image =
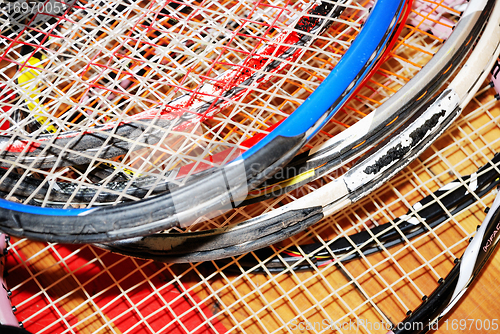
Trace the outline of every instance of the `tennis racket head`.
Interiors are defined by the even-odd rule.
[[[169,125],[167,126],[166,123],[161,126],[155,123],[158,128],[168,128],[175,133],[181,128],[185,129],[185,124],[191,122],[196,118],[208,119],[209,110],[206,104],[220,107],[224,106],[224,102],[228,96],[249,96],[247,90],[252,88],[253,83],[266,84],[270,73],[282,69],[289,65],[288,60],[294,60],[298,53],[304,53],[302,49],[299,50],[298,46],[308,47],[315,40],[315,35],[311,33],[312,30],[314,33],[324,33],[326,26],[330,25],[330,21],[334,22],[335,20],[330,20],[330,18],[344,12],[344,8],[348,7],[351,16],[340,21],[340,26],[337,27],[341,32],[349,36],[343,38],[349,42],[353,39],[351,33],[356,33],[363,21],[367,17],[368,10],[357,4],[344,6],[343,4],[325,2],[321,4],[312,4],[307,10],[307,19],[298,18],[294,25],[297,31],[288,32],[286,36],[290,35],[291,40],[298,43],[298,46],[294,44],[285,48],[277,47],[281,43],[287,44],[289,42],[285,35],[279,33],[276,37],[257,49],[260,52],[247,52],[247,61],[251,66],[242,65],[239,62],[238,65],[233,66],[237,68],[230,69],[223,73],[229,73],[238,77],[238,79],[230,80],[231,84],[240,85],[235,88],[232,86],[227,91],[229,95],[224,95],[223,98],[215,97],[216,102],[210,102],[200,100],[197,98],[193,102],[192,94],[197,96],[211,95],[210,96],[217,95],[211,91],[218,90],[223,81],[222,77],[215,76],[215,79],[208,79],[206,75],[202,73],[203,79],[199,86],[204,87],[193,91],[190,87],[189,92],[179,97],[174,97],[173,102],[165,109],[159,108],[148,110],[139,113],[132,112],[134,115],[125,116],[122,112],[113,122],[108,122],[102,125],[96,125],[85,128],[78,124],[80,131],[67,131],[59,138],[57,132],[55,135],[40,135],[39,138],[33,138],[30,134],[25,140],[15,141],[14,136],[6,136],[2,138],[8,140],[4,143],[5,160],[9,160],[9,156],[14,154],[17,167],[20,164],[25,165],[21,160],[23,160],[19,154],[31,161],[30,166],[43,167],[35,161],[56,159],[62,161],[62,160],[73,160],[67,156],[65,152],[76,151],[82,153],[81,149],[96,152],[99,155],[103,152],[114,152],[109,154],[113,155],[120,149],[120,143],[123,143],[124,138],[134,139],[134,134],[131,133],[135,131],[141,138],[146,138],[146,146],[150,147],[155,143],[157,135],[146,131],[149,131],[151,128],[149,123],[157,121],[160,122],[166,121]],[[252,188],[261,180],[274,172],[280,165],[284,164],[296,150],[297,151],[303,144],[334,111],[334,109],[328,109],[330,107],[330,102],[322,101],[323,106],[319,110],[321,110],[317,116],[311,117],[309,119],[310,126],[300,122],[300,126],[297,123],[291,128],[284,124],[293,122],[290,117],[276,128],[272,133],[275,135],[262,139],[258,144],[243,155],[243,161],[237,162],[227,167],[230,169],[223,169],[223,171],[211,172],[205,174],[209,174],[206,179],[192,178],[194,182],[178,191],[176,186],[174,189],[168,187],[171,193],[168,196],[170,203],[167,206],[169,209],[158,216],[160,211],[156,207],[158,204],[155,199],[138,205],[137,208],[140,206],[142,211],[146,205],[150,207],[150,211],[155,214],[149,216],[148,223],[153,223],[154,220],[162,220],[166,226],[178,223],[187,224],[194,218],[202,213],[216,210],[218,208],[224,210],[223,206],[231,206],[231,198],[236,201],[243,196],[243,199],[249,187]],[[144,22],[146,16],[156,15],[160,9],[155,7],[155,10],[148,7],[141,7],[141,10],[132,11],[131,8],[136,8],[127,2],[127,6],[115,4],[104,8],[103,11],[98,11],[91,6],[81,8],[73,4],[70,7],[69,4],[65,13],[57,23],[63,22],[67,25],[60,29],[74,37],[74,35],[70,28],[75,28],[74,25],[67,27],[70,13],[74,15],[91,15],[90,21],[103,19],[111,26],[113,26],[114,32],[123,27],[122,33],[126,41],[132,41],[134,47],[151,47],[152,40],[157,41],[158,38],[147,35],[148,43],[142,43],[142,41],[138,41],[134,34],[142,35],[140,28],[146,25]],[[93,186],[87,187],[91,183],[88,183],[87,177],[95,176],[88,168],[93,169],[93,166],[87,166],[82,170],[75,169],[73,167],[69,169],[65,168],[62,171],[64,175],[67,171],[72,175],[81,175],[76,177],[87,179],[81,182],[77,180],[76,183],[69,185],[58,183],[46,186],[54,180],[47,180],[52,178],[54,170],[52,168],[48,173],[52,176],[46,177],[44,181],[38,181],[33,184],[32,194],[25,199],[20,199],[12,195],[14,191],[9,191],[9,195],[6,197],[14,201],[22,201],[25,205],[31,202],[37,195],[38,199],[42,198],[42,206],[49,206],[53,204],[45,195],[51,191],[51,188],[55,187],[58,191],[62,187],[63,191],[68,191],[74,194],[75,189],[83,189],[86,194],[93,193],[92,197],[99,196],[99,193],[107,186],[104,185],[109,184],[109,188],[117,195],[119,193],[118,198],[113,197],[114,202],[126,200],[126,194],[128,187],[133,184],[134,189],[138,185],[134,183],[135,176],[133,176],[129,183],[126,183],[126,187],[118,186],[110,178],[107,181],[100,180],[99,182],[93,183]],[[27,215],[39,214],[38,225],[48,226],[49,221],[46,222],[44,216],[52,216],[49,220],[60,219],[54,216],[62,216],[66,218],[62,218],[67,226],[73,225],[68,223],[70,220],[74,220],[76,225],[80,225],[80,222],[76,222],[76,220],[81,220],[80,218],[75,218],[77,216],[91,214],[85,218],[90,221],[92,215],[99,216],[99,221],[104,217],[102,211],[100,215],[96,215],[95,210],[92,211],[77,210],[74,211],[40,210],[33,208],[32,209],[3,201],[0,202],[6,210],[13,210],[21,213],[21,215]],[[39,68],[42,63],[51,64],[50,57],[32,53],[26,61],[26,63],[21,64],[21,70],[26,66],[27,72],[19,72],[19,85],[25,88],[25,83],[32,83],[33,77],[36,77],[35,82],[43,76],[37,72],[47,73],[45,68]],[[152,187],[161,182],[161,174],[171,176],[172,173],[177,176],[181,175],[184,183],[187,180],[187,176],[194,171],[203,170],[205,167],[200,167],[200,165],[206,165],[204,161],[198,160],[186,165],[190,171],[185,175],[186,170],[176,169],[175,171],[171,169],[160,171],[160,176],[154,173],[150,175],[152,178],[149,178],[146,183],[138,186],[141,187],[141,192],[151,194]],[[369,59],[371,61],[377,57],[386,39],[387,39],[397,19],[391,21],[387,16],[375,13],[381,13],[381,10],[374,10],[371,17],[374,17],[372,21],[375,22],[377,17],[381,19],[387,21],[388,29],[385,34],[382,32],[380,45],[373,44],[375,57]],[[80,238],[75,235],[85,230],[83,233],[90,233],[90,230],[102,230],[105,227],[89,226],[89,229],[78,228],[79,231],[67,232],[73,236],[48,236],[39,235],[38,237],[50,240],[75,241]],[[230,151],[230,155],[224,155],[221,162],[220,155],[208,164],[212,166],[220,163],[223,164],[235,157],[233,153],[237,154],[238,148],[234,148],[240,144],[235,145],[234,142],[227,145],[228,150],[224,150],[225,152]],[[91,62],[87,69],[97,70],[97,68],[104,71],[108,77],[116,77],[118,74],[109,74],[110,71],[113,72],[114,68],[108,66],[109,64],[103,65],[98,61],[95,62],[97,65]],[[354,83],[362,79],[370,65],[365,69],[364,64],[360,69],[362,71],[356,74],[349,66],[349,62],[346,60],[346,65],[343,68],[349,69],[352,72]],[[113,15],[107,14],[109,10],[112,12],[121,11],[128,14],[121,16],[128,17],[122,22],[125,27],[116,22],[116,18],[106,20]],[[186,111],[185,103],[191,102],[208,112],[202,115],[198,112],[193,114],[192,110],[190,114]],[[130,57],[120,55],[120,49],[126,42],[118,43],[118,50],[115,45],[110,52],[113,55],[111,58],[128,59],[123,61],[128,62]],[[221,152],[195,144],[194,151],[206,156],[207,151],[215,155]],[[132,27],[139,30],[131,32],[130,28],[126,23],[135,20],[130,19],[128,12],[133,12],[133,15],[137,20],[136,24]],[[336,81],[336,88],[339,90],[339,97],[334,99],[337,103],[346,97],[343,88],[341,88]],[[63,204],[63,207],[77,207],[81,205],[78,203],[71,202],[74,195],[70,196],[70,199]],[[37,112],[32,112],[37,122],[45,124],[47,117],[41,116]],[[175,106],[176,103],[183,106],[182,112],[188,113],[179,116],[179,113],[171,110],[171,107]],[[55,38],[57,43],[62,39],[63,35],[48,39],[53,36],[37,36],[43,39],[40,42],[43,43],[47,38],[50,42]],[[395,13],[401,11],[403,3],[396,4],[388,2],[387,5],[392,6]],[[262,150],[265,147],[268,150],[276,146],[278,151],[274,151],[274,156],[263,154]],[[264,62],[261,58],[266,55],[266,52],[273,52],[273,57],[277,59],[271,60],[265,57],[266,64],[260,64]],[[188,14],[184,13],[186,17],[193,18],[198,9],[187,9]],[[136,121],[149,129],[144,131],[136,132]],[[137,220],[138,216],[134,214],[126,225],[129,232],[132,231],[130,224],[133,220]],[[37,237],[37,233],[41,232],[33,230],[27,231],[27,227],[25,232],[30,236]],[[149,233],[153,231],[151,228],[146,228],[148,230],[136,231],[134,234]],[[102,38],[104,42],[108,38],[114,39],[104,32],[104,35],[97,38],[100,41]],[[246,35],[251,41],[260,43],[259,39],[254,38],[254,35]],[[41,109],[33,104],[27,103],[27,107],[36,110]],[[52,152],[47,156],[41,153],[39,149],[48,150]],[[334,47],[334,49],[339,49],[329,42],[323,44],[323,47]],[[345,82],[350,91],[357,85]],[[11,163],[6,173],[15,173]],[[47,146],[49,142],[59,147],[52,149]],[[17,174],[17,179],[14,184],[18,184],[23,177],[19,178],[21,174]],[[58,48],[54,54],[64,54],[62,51],[65,49],[59,50]],[[230,181],[222,182],[223,175],[218,174],[225,174],[227,179]],[[118,222],[106,221],[108,225],[116,225]],[[188,199],[194,199],[193,204],[186,204]],[[312,77],[308,74],[314,81],[318,79],[317,73]],[[32,46],[30,43],[24,43],[25,49]],[[90,37],[91,34],[86,33],[84,38],[91,38],[92,40],[94,37]],[[117,170],[110,174],[113,179],[116,176]],[[286,73],[296,73],[287,67]],[[119,238],[108,233],[107,238]],[[102,52],[94,50],[97,58]],[[372,27],[374,23],[364,25],[366,30],[371,25]],[[32,219],[23,216],[22,220],[30,221]],[[102,55],[103,59],[108,59],[105,51]],[[207,192],[211,193],[205,197],[199,195]],[[149,152],[147,154],[148,158],[156,155]],[[147,30],[155,30],[157,28],[148,26]],[[127,81],[130,70],[124,74]],[[85,138],[90,138],[92,144],[87,143]],[[283,57],[289,57],[284,59],[277,56],[281,52]],[[193,148],[192,139],[187,139],[190,142],[190,147]],[[194,186],[197,184],[206,188],[194,189],[199,188]],[[316,15],[327,15],[326,17],[317,18]],[[269,72],[261,73],[262,67]],[[340,48],[345,49],[347,45],[345,43]],[[301,118],[296,113],[294,117],[296,119]],[[69,181],[69,178],[62,176],[62,179]],[[255,64],[258,57],[260,66]],[[82,95],[82,98],[86,102],[86,95]],[[22,175],[31,174],[32,171],[26,172]],[[10,233],[16,233],[14,229],[10,229]],[[96,240],[95,238],[86,239],[87,241]],[[27,94],[36,95],[37,91]],[[83,157],[85,154],[79,154],[78,158]],[[339,44],[342,44],[342,38],[338,40]],[[314,57],[309,58],[314,61],[318,60]],[[225,62],[217,63],[219,65],[227,64]],[[218,82],[215,84],[213,82],[206,83],[211,80]],[[230,197],[226,189],[229,186]],[[194,214],[189,212],[200,211],[199,213]],[[212,14],[211,9],[204,9]],[[61,156],[57,151],[64,151]],[[116,216],[115,213],[107,212],[113,216]],[[108,5],[99,3],[96,6]],[[166,161],[165,158],[162,158],[162,164]],[[133,209],[127,210],[127,212],[134,212]],[[176,43],[172,42],[168,44],[171,46]],[[326,65],[322,60],[319,64]],[[99,160],[95,155],[92,159]],[[51,28],[53,31],[58,25]],[[137,142],[133,143],[132,146],[136,146]],[[70,164],[78,163],[76,160]],[[232,10],[237,10],[231,5]],[[179,35],[177,33],[172,33],[175,36]],[[153,84],[153,86],[157,85],[158,81]],[[164,24],[172,24],[168,21]],[[192,30],[197,34],[198,30]],[[366,41],[357,43],[360,45]],[[90,206],[94,200],[90,200]],[[276,97],[273,92],[272,98]],[[44,21],[44,24],[51,24]],[[172,127],[175,122],[175,129]],[[380,9],[384,4],[380,4]],[[268,28],[268,24],[263,25]],[[32,145],[33,141],[38,141]],[[122,215],[126,210],[122,210]],[[223,87],[228,88],[227,84]],[[192,194],[197,193],[196,197]],[[255,13],[252,10],[250,14]],[[30,97],[36,100],[36,97]],[[107,144],[103,145],[105,140]],[[111,162],[104,161],[107,164]],[[41,172],[47,176],[47,173]],[[90,190],[92,187],[95,191]],[[174,217],[175,212],[178,214]],[[223,12],[227,12],[219,8]],[[176,25],[180,19],[176,21]],[[51,76],[56,78],[59,76]],[[285,82],[280,79],[283,84]],[[14,185],[12,189],[17,187]],[[237,38],[240,35],[236,34]],[[186,160],[182,157],[181,160]],[[242,163],[247,163],[243,166]],[[195,206],[194,211],[192,206]],[[109,220],[105,217],[104,220]],[[154,229],[159,229],[155,226]],[[241,81],[242,78],[246,80]],[[186,79],[189,84],[190,81]],[[314,109],[316,113],[318,110]],[[126,144],[128,148],[130,145]],[[176,28],[172,28],[174,31]],[[129,36],[131,33],[133,36]],[[95,45],[91,46],[95,48]],[[131,61],[137,61],[133,59]],[[165,99],[162,97],[162,101]],[[22,100],[26,102],[26,99]],[[88,156],[83,159],[87,159]]]

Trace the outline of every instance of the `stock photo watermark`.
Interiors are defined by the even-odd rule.
[[[331,331],[335,330],[348,331],[357,331],[361,328],[366,328],[370,330],[379,330],[384,329],[388,331],[392,328],[391,324],[386,322],[371,322],[367,320],[362,319],[341,321],[334,321],[331,319],[323,319],[320,321],[299,321],[297,318],[287,324],[289,329],[292,331],[298,331],[298,332],[315,330],[316,331],[330,330]]]
[[[499,319],[447,319],[440,322],[425,323],[421,322],[405,323],[401,323],[394,325],[388,322],[382,321],[378,322],[374,322],[364,319],[359,319],[340,321],[334,321],[331,319],[323,319],[320,321],[301,321],[294,319],[287,324],[289,330],[298,332],[311,331],[316,331],[318,332],[327,330],[331,331],[354,332],[358,332],[361,328],[371,331],[385,330],[386,331],[395,330],[422,331],[426,326],[430,330],[437,330],[441,328],[453,330],[471,331],[488,330],[499,330]]]

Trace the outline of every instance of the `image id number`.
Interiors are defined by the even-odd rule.
[[[2,7],[10,14],[30,14],[41,13],[60,14],[64,12],[64,6],[61,2],[57,1],[40,1],[42,2],[34,1],[20,1],[12,2],[0,1],[3,5]]]
[[[450,320],[448,319],[443,322],[443,326],[447,329],[458,330],[498,330],[499,326],[498,323],[498,319],[456,319]]]

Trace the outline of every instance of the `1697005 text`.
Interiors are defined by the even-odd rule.
[[[34,14],[39,13],[60,14],[64,12],[65,8],[62,2],[50,0],[46,1],[14,1],[0,0],[0,5],[3,10],[8,14]]]

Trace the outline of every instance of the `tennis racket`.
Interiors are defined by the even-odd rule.
[[[115,189],[126,189],[127,195],[132,195],[138,199],[150,195],[163,192],[169,188],[169,182],[164,180],[156,181],[154,177],[148,176],[139,176],[132,183],[128,185],[129,180],[111,182],[102,184],[102,192],[96,188],[82,187],[78,188],[74,187],[65,182],[54,181],[53,186],[48,184],[44,184],[42,180],[29,176],[25,177],[20,174],[11,172],[9,173],[3,173],[3,181],[0,185],[0,189],[7,193],[11,191],[11,196],[24,199],[31,197],[33,198],[33,203],[46,202],[53,206],[63,206],[68,203],[79,206],[87,204],[92,201],[101,204],[114,204],[117,199],[121,195],[105,191],[109,188],[112,192]],[[365,77],[365,82],[387,56],[404,26],[409,11],[407,10],[398,23],[398,26],[379,61],[371,70],[370,74]],[[250,147],[263,138],[263,134],[258,134],[246,140],[241,144],[246,147]],[[178,172],[177,176],[185,174],[187,170],[194,167],[193,163],[182,167]],[[227,158],[228,150],[216,154],[217,158],[213,157],[211,159],[219,160]],[[100,164],[100,174],[105,174],[103,170],[106,166],[108,171],[112,171],[113,166],[108,164],[104,165]],[[133,171],[129,169],[122,169],[123,172],[134,175]],[[156,182],[155,188],[148,190],[148,186]],[[198,170],[203,169],[198,166]]]
[[[159,101],[164,102],[163,95],[158,92],[158,80],[153,76],[151,87],[153,96],[159,95],[156,104],[151,103],[149,95],[139,108],[126,113],[119,108],[114,108],[115,113],[110,113],[108,108],[102,115],[93,111],[89,114],[84,109],[79,115],[88,114],[83,123],[66,122],[67,131],[63,131],[62,125],[58,126],[56,134],[42,134],[43,131],[52,131],[43,127],[30,134],[22,133],[23,130],[3,136],[3,158],[6,162],[6,166],[11,171],[18,166],[33,168],[50,168],[49,175],[37,169],[41,174],[45,174],[45,182],[50,183],[53,178],[54,168],[61,165],[86,163],[99,161],[114,164],[106,159],[112,156],[122,155],[135,149],[124,151],[122,146],[148,149],[146,155],[161,160],[162,166],[171,165],[164,169],[158,170],[159,174],[172,176],[170,171],[177,166],[201,161],[200,155],[214,154],[222,150],[230,149],[238,155],[238,141],[233,138],[222,148],[217,141],[216,148],[194,143],[191,134],[201,131],[199,127],[201,119],[213,120],[215,110],[226,107],[226,104],[239,104],[228,101],[232,98],[251,98],[250,88],[260,91],[256,83],[271,84],[270,76],[284,84],[287,80],[282,80],[281,71],[299,74],[294,70],[289,68],[295,59],[302,59],[297,53],[305,54],[307,49],[313,46],[312,42],[321,39],[310,32],[321,34],[328,25],[338,22],[337,27],[349,36],[344,36],[344,40],[353,41],[351,34],[359,31],[363,20],[363,27],[352,45],[343,43],[339,48],[349,47],[343,61],[333,68],[330,77],[326,82],[331,82],[339,94],[330,94],[332,89],[324,87],[317,94],[328,91],[329,102],[321,96],[317,102],[299,103],[304,114],[295,112],[293,117],[274,119],[274,123],[282,121],[271,133],[243,153],[237,160],[221,169],[209,169],[201,168],[201,173],[196,173],[198,165],[193,166],[188,174],[182,176],[181,181],[175,183],[175,187],[169,187],[167,194],[150,198],[144,201],[123,203],[113,207],[97,207],[84,209],[50,208],[40,208],[27,205],[31,199],[30,197],[21,204],[15,202],[15,198],[10,201],[0,201],[4,211],[3,229],[11,234],[23,235],[46,240],[70,242],[84,242],[110,240],[150,233],[174,225],[187,225],[204,213],[209,213],[220,209],[224,210],[231,207],[231,200],[236,201],[263,180],[268,177],[289,160],[339,108],[375,64],[384,51],[384,47],[394,31],[397,21],[404,11],[404,1],[397,2],[383,0],[377,2],[368,18],[368,10],[359,4],[347,5],[340,3],[332,3],[312,4],[301,13],[292,28],[286,28],[284,34],[279,34],[274,38],[255,38],[255,34],[241,32],[242,37],[247,37],[254,44],[251,51],[245,51],[243,63],[238,63],[231,69],[218,76],[219,71],[235,62],[221,59],[218,52],[214,52],[215,58],[210,66],[200,69],[201,73],[196,75],[200,82],[197,88],[185,88],[182,96],[181,83],[165,83],[173,86],[171,99],[174,104],[159,104]],[[151,51],[151,46],[160,39],[156,34],[148,35],[142,31],[156,30],[163,33],[160,22],[165,23],[174,32],[170,35],[172,43],[161,41],[173,47],[179,36],[177,29],[183,30],[185,20],[193,18],[200,19],[206,15],[210,29],[218,19],[229,22],[228,16],[233,17],[233,12],[240,10],[244,22],[254,22],[250,15],[264,15],[255,9],[248,10],[244,5],[240,7],[227,4],[231,9],[228,14],[227,10],[216,5],[211,7],[207,5],[201,7],[196,4],[187,9],[182,6],[165,10],[170,14],[160,13],[164,8],[161,3],[152,2],[149,6],[136,4],[131,2],[117,3],[90,2],[83,4],[71,3],[64,7],[64,13],[56,17],[57,22],[53,23],[54,16],[38,13],[30,22],[41,25],[49,25],[48,31],[57,31],[52,35],[41,36],[35,27],[24,26],[15,42],[20,40],[23,33],[29,29],[26,39],[37,36],[41,41],[35,38],[32,42],[20,43],[34,49],[26,59],[21,62],[10,58],[11,62],[10,68],[17,67],[18,76],[28,75],[35,78],[25,81],[13,78],[6,81],[13,83],[16,79],[18,83],[14,88],[26,89],[28,82],[32,90],[24,94],[24,99],[18,99],[19,103],[27,103],[29,109],[31,104],[36,112],[30,112],[36,120],[51,103],[61,106],[61,98],[48,97],[45,106],[37,106],[37,101],[32,95],[38,94],[37,82],[45,76],[57,82],[66,81],[55,75],[52,69],[58,67],[51,67],[52,61],[62,60],[55,55],[62,55],[65,62],[72,58],[73,47],[79,43],[67,42],[75,38],[91,38],[91,42],[81,44],[91,46],[83,49],[93,54],[87,58],[93,71],[85,72],[90,67],[82,65],[76,72],[85,74],[83,87],[98,85],[97,91],[89,95],[85,92],[81,92],[76,103],[64,103],[64,108],[74,111],[73,104],[80,109],[82,102],[94,101],[95,97],[104,87],[96,83],[103,75],[106,82],[117,76],[123,80],[131,80],[129,71],[120,64],[120,70],[109,64],[112,60],[119,59],[125,63],[144,61],[140,52],[129,51],[139,59],[129,55],[127,50],[137,48],[141,51]],[[176,143],[197,157],[188,162],[186,155],[175,155],[180,159],[177,163],[160,156],[162,150],[153,145],[166,144],[167,148],[163,153],[172,153],[169,142],[172,138],[164,139],[168,132],[166,128],[177,135],[179,131],[190,134],[180,136],[186,139]],[[77,17],[79,22],[89,22],[85,29],[92,29],[88,26],[102,26],[101,21],[113,28],[113,33],[109,33],[110,28],[104,28],[104,36],[97,37],[87,31],[82,36],[79,25],[72,24],[72,17]],[[235,33],[222,42],[224,45],[222,53],[233,55],[236,51],[226,43],[239,42],[239,30],[243,28],[238,25]],[[297,30],[306,41],[298,42],[301,48],[293,44],[288,48],[276,47],[282,43],[287,44],[289,40],[283,41],[288,36],[297,41]],[[81,187],[83,182],[85,186],[89,185],[85,180],[93,167],[86,166],[83,173],[76,173],[81,176],[74,185]],[[352,16],[348,19],[336,19],[332,17],[343,11],[339,7],[348,7]],[[235,157],[231,153],[219,163],[214,164],[222,166]],[[101,52],[100,45],[106,41],[111,46],[109,51]],[[276,29],[270,29],[267,23],[262,25],[265,32],[276,34]],[[235,117],[230,121],[240,124],[233,109],[229,108],[229,114]],[[56,92],[65,89],[51,85],[48,92],[39,94],[48,94],[54,88]],[[7,46],[6,51],[17,52],[14,43]],[[178,56],[176,50],[168,51],[164,50],[169,57]],[[106,100],[99,104],[111,108],[108,93]],[[47,20],[36,20],[38,14],[51,17]],[[73,119],[69,115],[60,115],[57,120]],[[249,133],[246,125],[243,131],[231,131],[230,136],[234,133]],[[114,38],[122,32],[124,40],[115,41]],[[373,52],[368,52],[366,41],[373,45]],[[212,133],[221,134],[220,123]],[[227,95],[217,93],[222,88],[227,89]],[[291,53],[290,58],[280,59],[280,51],[287,57]],[[185,85],[193,85],[193,81],[186,78]],[[197,23],[197,28],[189,30],[195,35],[199,30]],[[200,63],[200,57],[193,55],[194,61]],[[95,124],[96,117],[104,124],[100,125]],[[132,98],[132,105],[139,102],[137,98]],[[100,187],[102,183],[93,183],[92,187]],[[43,117],[47,117],[57,123],[56,117],[49,118],[45,113]],[[23,175],[31,174],[34,170],[25,171]],[[195,109],[185,109],[186,103]],[[161,177],[153,173],[158,183]],[[144,19],[153,20],[153,27],[149,26],[150,22]],[[301,120],[306,113],[308,122]],[[159,22],[154,20],[158,15],[162,18]],[[372,27],[377,30],[377,35],[373,35]],[[348,79],[347,72],[351,73],[352,80]],[[126,189],[117,189],[123,195]],[[43,200],[42,206],[47,206],[47,200]],[[57,49],[53,52],[49,51],[51,46]],[[193,45],[183,37],[184,41],[191,46]],[[223,83],[229,80],[233,86]],[[120,15],[127,19],[117,20]],[[45,56],[39,49],[50,54]],[[267,57],[265,52],[271,52],[271,56]],[[362,55],[361,59],[351,55]],[[73,88],[74,78],[69,85]],[[75,158],[71,152],[78,152]],[[68,100],[67,93],[62,99]],[[191,68],[190,59],[186,63]],[[151,75],[159,75],[156,70]],[[138,87],[136,92],[144,92]],[[308,103],[313,103],[309,111]],[[24,122],[34,122],[31,118]],[[17,125],[8,129],[18,129]],[[327,16],[318,18],[322,13]],[[260,73],[263,69],[269,73]],[[306,101],[315,101],[309,97]],[[264,151],[273,153],[264,155]],[[252,123],[257,118],[252,116]],[[313,109],[316,116],[310,113]],[[293,128],[287,125],[294,123]],[[12,38],[4,38],[10,42]],[[62,176],[67,182],[69,178]],[[173,64],[168,63],[167,69]],[[283,102],[279,97],[276,101]],[[47,121],[42,119],[44,126]],[[267,155],[266,161],[261,160]],[[129,22],[135,22],[131,27]],[[96,28],[95,33],[101,33]],[[214,99],[207,97],[215,95]],[[71,206],[69,201],[65,206]],[[99,42],[94,43],[95,37]],[[272,60],[276,55],[277,61]],[[215,143],[212,138],[208,141]],[[59,228],[54,229],[55,223]],[[120,52],[126,54],[121,57]],[[193,71],[185,70],[189,74]],[[272,93],[270,98],[275,99]],[[264,117],[268,120],[273,117]],[[103,183],[111,182],[109,179]],[[313,81],[318,78],[313,76]],[[118,90],[111,93],[117,94]],[[205,136],[201,141],[206,141]],[[179,182],[184,185],[179,187]],[[49,45],[53,41],[55,45]],[[12,108],[13,112],[18,108]],[[225,137],[227,132],[223,131]],[[205,48],[205,52],[210,52]],[[294,138],[289,140],[284,138]],[[136,172],[141,173],[140,169]]]

